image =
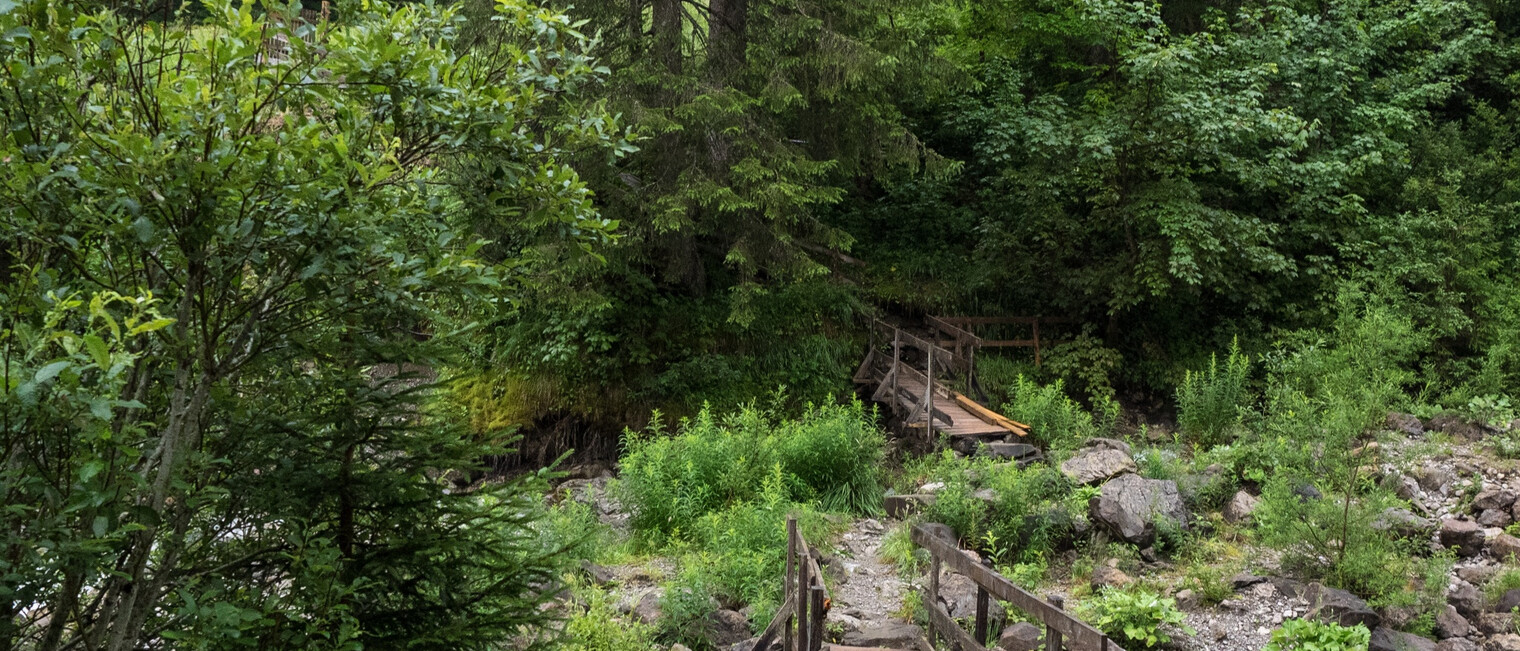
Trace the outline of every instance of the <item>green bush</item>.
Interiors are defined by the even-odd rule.
[[[1262,651],[1367,651],[1371,632],[1364,626],[1344,627],[1338,624],[1301,619],[1289,619],[1272,632],[1271,640]]]
[[[920,516],[924,520],[946,524],[952,528],[966,545],[975,546],[1000,563],[1034,562],[1039,552],[1052,546],[1070,531],[1073,518],[1086,512],[1086,498],[1073,503],[1073,492],[1067,481],[1053,468],[1042,464],[1020,469],[1016,464],[1000,463],[984,458],[957,459],[948,451],[920,470],[917,479],[941,483],[945,486],[937,492],[934,503],[926,506]]]
[[[583,588],[576,591],[585,607],[585,611],[578,611],[567,619],[563,635],[559,642],[561,651],[653,651],[658,648],[654,640],[655,632],[653,628],[638,621],[619,616],[607,593],[594,588]]]
[[[1212,356],[1206,370],[1188,372],[1176,392],[1179,429],[1191,440],[1206,445],[1213,445],[1227,441],[1234,437],[1250,409],[1252,398],[1247,386],[1250,370],[1249,358],[1240,351],[1237,340],[1231,347],[1224,365],[1219,365],[1217,356]]]
[[[1080,604],[1079,611],[1093,626],[1132,649],[1136,645],[1146,648],[1153,648],[1168,643],[1171,638],[1162,628],[1166,626],[1175,626],[1188,635],[1194,635],[1195,631],[1183,624],[1184,615],[1177,607],[1174,599],[1161,597],[1154,592],[1143,589],[1130,590],[1107,588],[1097,597]]]

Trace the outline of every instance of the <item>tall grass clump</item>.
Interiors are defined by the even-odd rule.
[[[1068,396],[1061,381],[1042,385],[1021,375],[1015,381],[1009,400],[1003,407],[1003,412],[1014,419],[1030,426],[1032,434],[1044,441],[1053,449],[1073,449],[1085,438],[1099,435],[1104,429],[1082,405]]]
[[[1207,369],[1187,372],[1176,392],[1179,425],[1181,432],[1197,443],[1209,446],[1225,442],[1233,438],[1250,412],[1251,395],[1247,385],[1250,372],[1249,357],[1241,352],[1237,341],[1232,344],[1226,362],[1221,366],[1217,357],[1212,355]]]

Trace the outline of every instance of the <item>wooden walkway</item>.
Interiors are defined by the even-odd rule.
[[[937,333],[931,341],[879,320],[872,321],[872,347],[853,378],[858,385],[873,387],[872,400],[886,404],[908,427],[925,428],[928,434],[956,437],[1000,438],[1008,435],[1027,436],[1029,427],[996,413],[954,388],[960,385],[971,393],[978,389],[975,371],[975,355],[981,340],[974,335],[941,319],[930,317],[929,322]],[[916,362],[908,362],[910,356],[918,358]]]

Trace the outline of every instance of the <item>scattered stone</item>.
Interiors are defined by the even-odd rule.
[[[952,618],[959,619],[975,618],[978,587],[969,577],[946,570],[941,577],[939,587],[939,598]],[[996,631],[1006,619],[1006,612],[1000,602],[991,599],[988,614],[989,627]]]
[[[1413,415],[1395,412],[1389,412],[1385,421],[1385,427],[1392,431],[1402,433],[1408,436],[1423,436],[1425,432],[1424,427],[1419,418]]]
[[[1013,624],[1004,629],[997,643],[997,647],[1003,651],[1037,651],[1041,648],[1042,628],[1028,622],[1021,621]]]
[[[1276,588],[1279,593],[1290,599],[1297,599],[1304,595],[1307,587],[1301,582],[1293,579],[1278,577],[1272,577],[1267,580]]]
[[[1361,624],[1373,630],[1382,622],[1380,616],[1368,606],[1365,601],[1346,591],[1327,587],[1317,583],[1311,583],[1305,592],[1305,598],[1310,605],[1309,618],[1333,622],[1349,627]]]
[[[1108,449],[1118,451],[1128,456],[1133,454],[1131,447],[1125,442],[1120,440],[1109,438],[1093,437],[1085,440],[1080,447],[1086,449]]]
[[[1488,540],[1487,544],[1490,552],[1495,558],[1501,561],[1507,561],[1513,556],[1520,557],[1520,538],[1506,533],[1502,533]]]
[[[1477,617],[1484,609],[1484,600],[1482,594],[1472,584],[1459,580],[1453,581],[1448,591],[1447,602],[1458,610],[1462,615],[1470,620]]]
[[[1025,443],[1006,443],[996,442],[986,444],[977,450],[980,455],[1003,459],[1021,460],[1038,458],[1042,456],[1041,452],[1036,446]]]
[[[1470,624],[1452,605],[1448,605],[1436,615],[1434,628],[1438,638],[1443,639],[1467,636],[1470,630]]]
[[[1428,537],[1430,533],[1435,527],[1435,523],[1428,519],[1420,517],[1405,509],[1391,507],[1387,509],[1376,518],[1370,525],[1373,529],[1380,531],[1388,531],[1400,538],[1419,538]]]
[[[920,487],[920,493],[925,494],[932,495],[944,489],[946,485],[942,482],[931,482]]]
[[[825,622],[826,628],[830,630],[836,630],[843,634],[859,630],[862,624],[860,619],[848,613],[833,610],[829,610],[826,615]]]
[[[1294,493],[1299,499],[1301,503],[1322,499],[1322,493],[1316,487],[1311,484],[1304,484],[1294,488]]]
[[[1452,638],[1454,639],[1443,640],[1437,643],[1434,651],[1481,651],[1481,649],[1476,643],[1464,638]]]
[[[1108,587],[1122,587],[1132,583],[1133,579],[1119,569],[1105,565],[1100,565],[1092,571],[1090,582],[1092,588],[1096,591]]]
[[[613,571],[605,567],[583,560],[581,564],[582,570],[595,586],[604,587],[612,583],[616,580],[616,576]]]
[[[1098,497],[1092,501],[1090,509],[1093,520],[1108,527],[1127,542],[1142,545],[1148,544],[1155,536],[1158,521],[1165,519],[1185,528],[1188,513],[1174,481],[1147,479],[1134,474],[1124,474],[1103,484]]]
[[[1508,509],[1488,509],[1482,511],[1478,518],[1478,523],[1485,527],[1503,528],[1513,523],[1513,518]]]
[[[1266,582],[1266,578],[1258,576],[1246,572],[1242,572],[1231,577],[1230,581],[1232,588],[1236,591],[1240,591],[1255,585]]]
[[[1134,473],[1138,471],[1138,467],[1130,456],[1122,451],[1106,448],[1089,448],[1078,453],[1078,455],[1062,463],[1059,470],[1075,483],[1082,485],[1096,484],[1125,473]]]
[[[1423,495],[1419,483],[1413,478],[1406,475],[1399,475],[1391,481],[1393,492],[1402,499],[1410,501],[1414,501]]]
[[[1433,464],[1427,464],[1422,469],[1418,477],[1418,485],[1427,492],[1445,494],[1447,488],[1456,481],[1451,471],[1439,465]]]
[[[752,633],[748,619],[741,614],[733,610],[721,609],[716,611],[709,616],[709,639],[717,648],[725,648],[751,637]]]
[[[1246,491],[1242,490],[1236,492],[1223,511],[1223,516],[1226,521],[1233,523],[1237,523],[1248,520],[1259,504],[1259,499]]]
[[[1484,646],[1485,651],[1520,651],[1520,636],[1512,633],[1507,633],[1490,637],[1487,641]]]
[[[1372,631],[1368,647],[1369,651],[1435,651],[1436,645],[1434,641],[1412,634],[1398,631],[1385,627],[1378,627]]]
[[[1439,538],[1442,545],[1449,548],[1456,548],[1458,554],[1465,557],[1477,556],[1482,550],[1485,540],[1483,530],[1477,523],[1467,520],[1448,519],[1442,520]]]
[[[1472,506],[1475,512],[1497,509],[1507,510],[1515,503],[1517,496],[1513,491],[1500,487],[1492,487],[1481,490],[1474,499]]]
[[[1412,605],[1404,605],[1402,606],[1385,606],[1381,611],[1383,625],[1398,630],[1404,630],[1422,614],[1420,609]]]
[[[919,511],[925,506],[933,504],[937,498],[931,494],[907,494],[903,495],[889,495],[884,498],[884,509],[887,516],[900,519]]]

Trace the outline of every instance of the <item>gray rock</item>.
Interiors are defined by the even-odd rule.
[[[1109,438],[1094,437],[1086,439],[1082,444],[1080,448],[1089,449],[1109,449],[1121,452],[1128,456],[1133,454],[1131,447],[1125,442],[1120,440]]]
[[[1513,613],[1504,612],[1500,613],[1482,613],[1477,619],[1476,628],[1485,635],[1496,635],[1514,631]]]
[[[1240,572],[1230,578],[1231,587],[1236,591],[1240,591],[1252,586],[1268,581],[1268,579],[1245,572]]]
[[[1444,609],[1437,613],[1435,620],[1434,629],[1439,639],[1446,639],[1465,636],[1470,632],[1470,624],[1453,606],[1447,605]]]
[[[1503,561],[1509,561],[1512,556],[1520,558],[1520,538],[1506,533],[1502,533],[1487,540],[1489,552],[1494,558]]]
[[[1503,528],[1513,523],[1513,518],[1509,510],[1507,509],[1487,509],[1482,511],[1478,517],[1477,522],[1484,527],[1492,527]]]
[[[1480,647],[1473,641],[1463,638],[1452,638],[1454,639],[1443,640],[1437,643],[1434,651],[1480,651]]]
[[[1493,611],[1500,613],[1509,613],[1513,612],[1515,608],[1520,607],[1520,588],[1508,590],[1502,594],[1494,606]]]
[[[1485,510],[1498,509],[1509,510],[1518,498],[1514,492],[1502,487],[1489,487],[1480,491],[1474,499],[1472,506],[1475,512],[1480,512]]]
[[[978,587],[970,578],[958,573],[946,571],[942,574],[939,586],[939,598],[952,618],[959,619],[975,618]],[[1006,613],[1002,605],[995,599],[990,601],[988,618],[991,629],[996,630],[1006,618]]]
[[[669,651],[691,651],[691,649],[683,644],[679,643],[675,643],[670,647]]]
[[[1363,625],[1370,629],[1376,629],[1381,624],[1381,617],[1369,607],[1365,601],[1346,591],[1327,587],[1317,583],[1312,583],[1307,588],[1304,595],[1311,607],[1307,617],[1329,622],[1334,622],[1347,627]]]
[[[1418,482],[1413,478],[1406,475],[1399,475],[1390,480],[1391,488],[1396,495],[1402,499],[1409,501],[1413,501],[1417,499],[1422,495],[1422,491]]]
[[[1428,519],[1420,517],[1405,509],[1390,507],[1378,516],[1370,525],[1375,530],[1389,532],[1400,538],[1427,538],[1435,527],[1435,523]]]
[[[1304,503],[1317,500],[1322,499],[1322,494],[1313,484],[1304,484],[1294,488],[1294,493],[1299,499],[1301,503]]]
[[[759,640],[758,636],[736,643],[729,648],[728,651],[783,651],[783,644],[781,640],[774,641],[764,650],[756,650],[755,645]]]
[[[630,613],[633,618],[645,624],[652,625],[658,623],[662,616],[662,610],[660,604],[661,594],[654,589],[643,594],[631,608]]]
[[[616,575],[609,569],[599,565],[583,560],[581,564],[582,570],[593,584],[599,587],[604,587],[616,580]]]
[[[929,649],[928,642],[924,638],[922,628],[912,624],[888,622],[867,626],[856,632],[847,634],[842,637],[842,644],[847,646],[870,647],[881,647],[895,649]]]
[[[1471,621],[1483,612],[1485,605],[1483,595],[1472,584],[1459,580],[1452,583],[1448,590],[1447,603],[1453,606],[1465,617]]]
[[[1248,520],[1259,504],[1260,500],[1246,491],[1242,490],[1236,492],[1232,499],[1228,502],[1223,511],[1223,516],[1227,522],[1237,523]]]
[[[1448,518],[1442,521],[1439,535],[1439,539],[1442,545],[1449,548],[1455,548],[1458,554],[1465,557],[1477,556],[1483,550],[1485,538],[1482,528],[1475,522]]]
[[[720,609],[709,615],[709,621],[708,638],[716,648],[725,648],[749,638],[752,634],[748,619],[736,611],[724,609]]]
[[[1186,611],[1190,611],[1197,607],[1199,602],[1197,595],[1192,589],[1184,589],[1177,592],[1174,596],[1177,606],[1181,610]]]
[[[1028,622],[1021,621],[1013,624],[1004,629],[997,642],[997,648],[1003,651],[1038,651],[1041,647],[1041,640],[1043,633],[1041,628]]]
[[[1413,634],[1396,631],[1385,627],[1378,627],[1372,631],[1368,647],[1369,651],[1435,651],[1436,645],[1434,641]]]
[[[1090,448],[1080,452],[1074,457],[1061,464],[1060,471],[1075,483],[1083,485],[1096,484],[1125,473],[1133,473],[1138,471],[1138,467],[1130,456],[1120,451],[1106,448]]]
[[[1149,544],[1155,537],[1158,521],[1167,520],[1185,528],[1188,514],[1174,481],[1147,479],[1134,474],[1124,474],[1103,484],[1099,495],[1090,505],[1092,519],[1110,529],[1125,541],[1140,545]]]
[[[1413,415],[1395,412],[1389,412],[1385,421],[1385,427],[1391,431],[1402,433],[1408,436],[1422,436],[1425,432],[1424,427],[1419,418]]]
[[[1456,575],[1461,579],[1475,585],[1480,585],[1485,583],[1499,572],[1501,568],[1491,565],[1477,565],[1457,568]],[[1492,539],[1490,542],[1492,553]]]

